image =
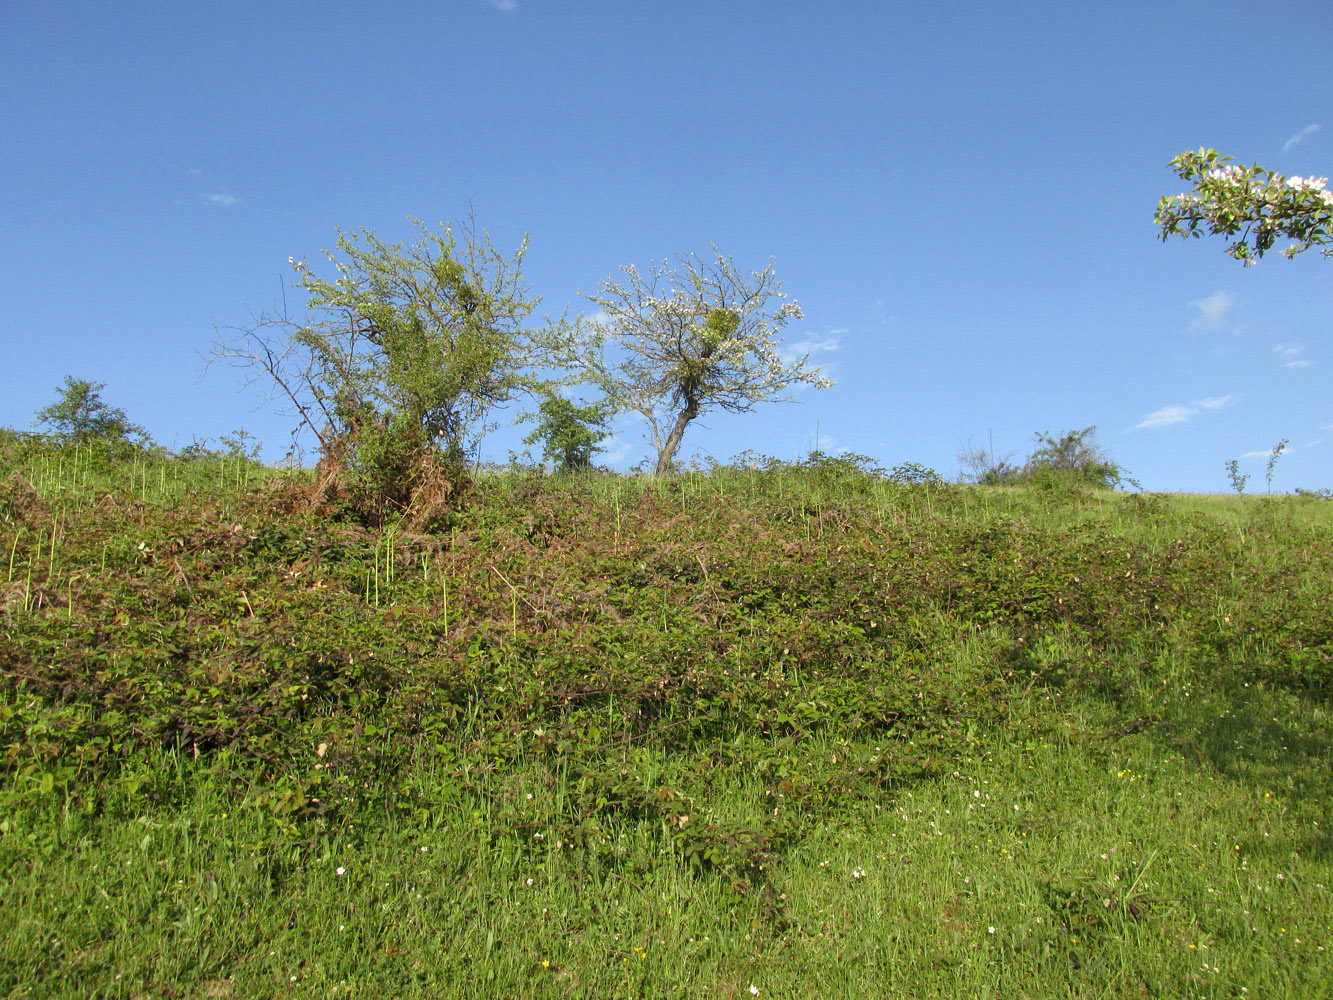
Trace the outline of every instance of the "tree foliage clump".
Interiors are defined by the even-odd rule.
[[[39,424],[50,425],[61,442],[86,446],[97,444],[114,451],[129,451],[137,444],[149,443],[147,431],[142,427],[129,421],[124,409],[111,406],[100,397],[106,383],[96,383],[66,375],[63,386],[58,388],[59,399],[35,413]]]
[[[450,225],[435,233],[414,219],[421,238],[409,245],[385,242],[369,230],[339,233],[335,251],[323,251],[336,277],[322,277],[305,257],[289,261],[308,297],[309,318],[301,322],[282,312],[260,314],[249,326],[222,332],[211,359],[244,368],[287,404],[301,429],[317,436],[326,485],[346,490],[359,514],[378,520],[409,510],[417,518],[464,480],[465,454],[485,430],[488,412],[531,390],[537,337],[525,324],[539,300],[531,296],[521,273],[527,240],[509,257],[469,220],[459,240]]]
[[[1160,227],[1160,238],[1164,241],[1176,234],[1186,239],[1201,237],[1205,232],[1230,238],[1226,253],[1248,266],[1258,261],[1283,237],[1295,241],[1281,251],[1288,259],[1313,247],[1322,247],[1325,257],[1333,256],[1333,194],[1326,189],[1327,177],[1286,176],[1255,164],[1245,167],[1229,162],[1234,158],[1220,155],[1216,150],[1202,148],[1176,156],[1169,164],[1183,180],[1193,183],[1193,191],[1161,198],[1154,220]]]
[[[1096,429],[1095,425],[1076,431],[1070,430],[1057,437],[1047,432],[1035,433],[1036,447],[1029,456],[1023,468],[1028,481],[1056,478],[1105,489],[1112,489],[1121,481],[1122,473],[1118,465],[1110,460],[1094,440]]]
[[[536,429],[523,440],[526,445],[543,443],[543,458],[553,463],[559,473],[590,469],[593,454],[600,449],[600,444],[610,433],[605,429],[608,415],[602,405],[579,406],[564,397],[553,395],[543,401],[539,408],[540,421]]]
[[[802,318],[800,306],[785,299],[772,260],[764,270],[747,274],[715,248],[713,260],[699,260],[693,254],[655,264],[643,275],[632,264],[621,268],[625,280],[604,279],[590,300],[601,308],[598,321],[580,327],[582,335],[567,339],[564,359],[601,390],[614,409],[638,413],[646,419],[657,454],[654,474],[669,473],[688,424],[707,411],[748,412],[761,402],[787,400],[790,387],[801,383],[824,389],[834,384],[808,365],[808,355],[789,359],[780,352],[778,334],[793,319]],[[609,345],[615,356],[609,359],[605,352]]]

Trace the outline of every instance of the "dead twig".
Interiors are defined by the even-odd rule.
[[[526,605],[535,613],[540,614],[539,609],[526,599],[512,582],[492,563],[487,562],[488,567],[508,586],[515,597]]]

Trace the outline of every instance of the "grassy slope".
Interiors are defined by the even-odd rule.
[[[68,457],[11,458],[1,472],[0,713],[5,751],[0,799],[0,993],[10,996],[749,996],[751,983],[765,996],[1324,996],[1332,979],[1329,696],[1333,689],[1333,504],[1284,498],[1206,498],[895,487],[830,462],[766,472],[727,470],[668,481],[487,479],[454,526],[430,538],[366,530],[293,511],[288,491],[258,489],[243,465],[96,466]]]

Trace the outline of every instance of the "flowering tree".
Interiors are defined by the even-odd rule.
[[[602,391],[614,409],[639,413],[648,423],[657,455],[655,475],[669,472],[688,424],[705,411],[749,412],[760,402],[786,400],[789,387],[805,383],[823,389],[834,384],[808,365],[808,356],[785,360],[780,352],[778,335],[791,319],[802,317],[801,309],[782,294],[772,259],[763,271],[743,273],[714,246],[715,260],[704,261],[682,254],[675,267],[666,261],[653,265],[645,277],[632,265],[621,268],[626,280],[603,279],[596,295],[586,296],[602,310],[598,321],[579,327],[585,336],[570,342],[566,360]],[[616,357],[608,362],[606,347],[611,346]]]
[[[1281,251],[1288,258],[1319,245],[1327,258],[1333,253],[1333,192],[1324,189],[1329,178],[1284,176],[1255,164],[1248,167],[1230,164],[1231,157],[1222,156],[1215,150],[1202,148],[1179,155],[1169,163],[1181,178],[1194,184],[1194,191],[1161,198],[1155,217],[1163,241],[1176,234],[1183,238],[1200,237],[1204,232],[1233,238],[1226,252],[1248,266],[1256,262],[1282,237],[1295,241]]]

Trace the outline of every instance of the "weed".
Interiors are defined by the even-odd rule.
[[[1250,478],[1249,474],[1240,475],[1238,459],[1230,459],[1226,464],[1226,468],[1232,488],[1237,495],[1243,494],[1248,480]]]

